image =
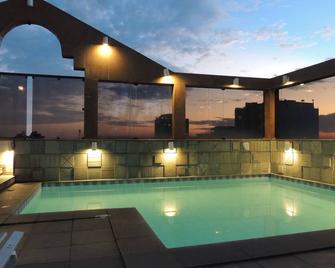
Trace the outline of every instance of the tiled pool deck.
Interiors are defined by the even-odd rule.
[[[33,193],[40,187],[40,183],[27,183],[23,184],[15,184],[0,193],[0,232],[10,232],[15,230],[24,231],[25,235],[18,247],[18,267],[144,267],[149,268],[154,267],[253,267],[335,267],[335,230],[324,231],[277,237],[257,239],[176,249],[166,249],[156,236],[136,209],[108,209],[54,213],[47,213],[28,215],[16,215],[16,212]]]

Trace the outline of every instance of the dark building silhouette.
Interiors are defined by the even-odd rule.
[[[298,102],[290,100],[283,100],[278,103],[277,110],[277,115],[276,134],[277,138],[319,138],[319,110],[314,107],[314,103]]]
[[[264,134],[264,106],[263,104],[253,103],[246,103],[244,108],[236,108],[235,111],[235,127],[241,131],[243,131],[247,133],[253,137],[262,137]]]
[[[278,101],[277,107],[276,138],[319,138],[319,110],[314,107],[314,103],[300,102],[289,100]],[[212,137],[229,138],[258,138],[264,136],[264,105],[256,103],[246,103],[244,108],[235,108],[235,126],[216,126],[211,131]]]
[[[211,136],[221,138],[260,138],[264,136],[264,120],[263,122],[264,114],[264,108],[263,104],[253,103],[246,103],[244,108],[236,108],[235,113],[234,126],[218,126],[214,127],[211,131]]]
[[[172,136],[172,114],[165,114],[161,115],[157,118],[155,120],[155,138],[171,138]],[[186,119],[186,126],[185,133],[188,137],[189,131],[189,121],[190,120]]]

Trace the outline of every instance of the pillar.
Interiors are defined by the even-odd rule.
[[[172,101],[173,99],[172,112],[172,124],[173,126],[172,131],[173,139],[184,139],[186,136],[186,119],[185,121],[186,115],[185,109],[186,103],[186,87],[184,81],[181,80],[177,78],[175,80],[174,78],[173,96]]]
[[[278,96],[277,91],[278,90],[265,90],[264,93],[264,122],[265,138],[268,139],[272,139],[276,138],[276,104]]]
[[[84,137],[87,138],[97,138],[98,136],[98,79],[89,77],[85,77],[85,88],[84,111]]]

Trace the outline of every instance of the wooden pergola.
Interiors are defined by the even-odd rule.
[[[193,87],[250,90],[259,90],[264,92],[264,113],[265,138],[272,139],[276,137],[275,129],[276,115],[276,105],[279,89],[325,78],[335,75],[335,60],[331,60],[270,79],[260,78],[242,77],[181,73],[169,71],[163,66],[92,27],[43,0],[8,0],[0,4],[0,37],[4,37],[9,31],[18,26],[26,24],[35,24],[46,28],[56,36],[60,43],[63,57],[73,59],[75,70],[83,70],[85,74],[84,129],[85,138],[98,138],[98,81],[106,81],[127,83],[152,84],[168,84],[173,86],[173,107],[172,111],[173,117],[173,139],[185,139],[185,109],[186,87]],[[112,49],[112,53],[101,53],[101,46],[108,46]],[[169,79],[165,78],[169,74]]]

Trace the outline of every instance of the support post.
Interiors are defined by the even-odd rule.
[[[276,137],[276,105],[278,96],[277,91],[278,90],[265,90],[264,93],[264,124],[265,138],[268,139],[275,139]]]
[[[178,78],[175,78],[174,81],[173,93],[172,118],[172,124],[173,126],[172,131],[173,139],[184,139],[186,135],[186,115],[185,111],[186,97],[186,89],[185,82]]]
[[[85,89],[84,112],[84,137],[87,138],[97,138],[98,136],[98,79],[93,78],[89,77],[85,77]]]

